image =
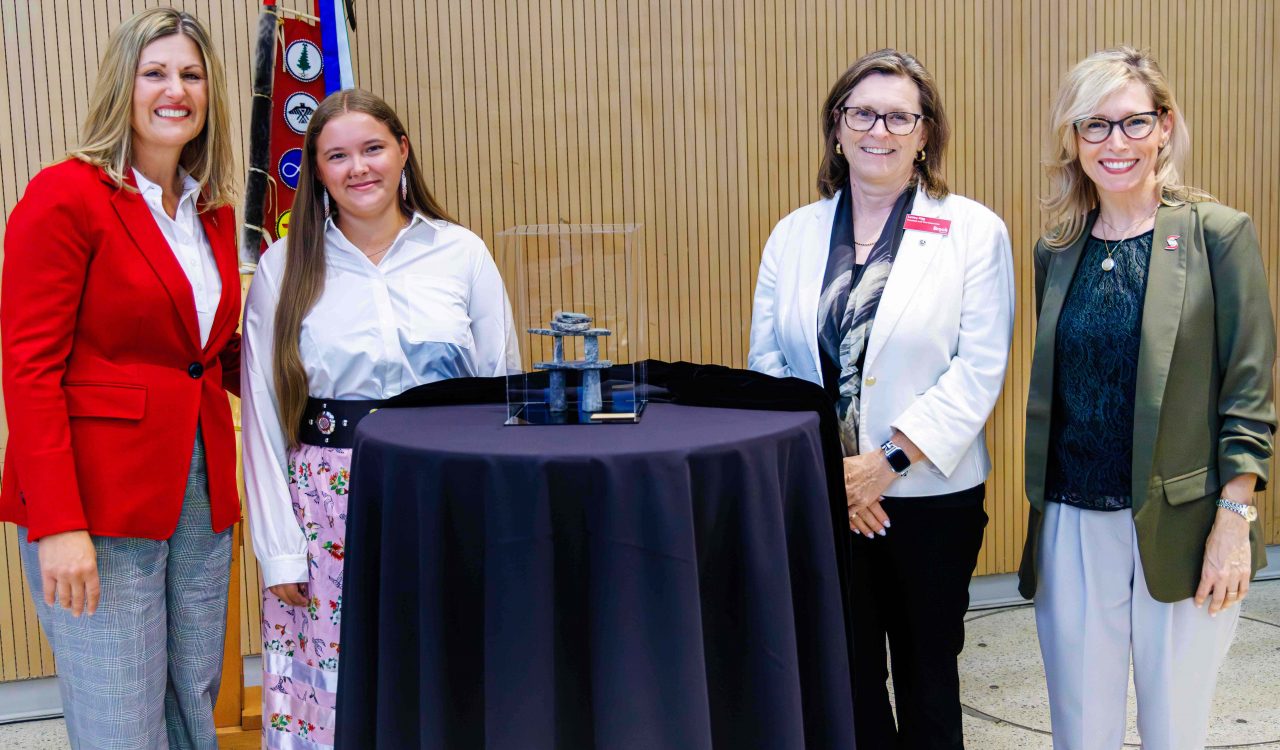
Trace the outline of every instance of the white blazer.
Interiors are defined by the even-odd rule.
[[[919,190],[910,214],[951,221],[948,234],[906,229],[876,313],[866,351],[858,437],[860,454],[875,450],[897,429],[912,440],[927,457],[889,487],[885,495],[910,497],[943,494],[973,487],[985,480],[992,466],[985,444],[985,425],[1003,385],[1012,336],[1015,294],[1011,246],[1003,221],[984,205],[954,194],[937,201]],[[754,298],[748,368],[779,377],[796,377],[822,384],[817,336],[818,308],[838,195],[795,210],[776,225],[764,249]]]

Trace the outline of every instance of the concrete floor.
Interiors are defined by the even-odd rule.
[[[960,663],[962,701],[964,705],[966,746],[971,750],[1049,750],[1052,746],[1042,662],[1037,645],[1033,612],[1028,606],[969,613],[966,644]],[[1252,584],[1235,640],[1220,675],[1207,747],[1222,750],[1280,750],[1280,580]],[[62,720],[48,720],[0,726],[0,749],[37,750],[69,747]],[[1139,747],[1134,722],[1133,688],[1130,688],[1130,723],[1126,747]]]
[[[967,618],[966,647],[960,658],[961,695],[964,712],[966,746],[972,750],[1049,750],[1052,746],[1047,696],[1032,607],[1026,606],[970,613]],[[1252,583],[1228,658],[1220,672],[1206,747],[1221,750],[1280,750],[1280,580]],[[1135,725],[1136,710],[1132,680],[1129,689],[1128,728],[1125,747],[1140,747]]]

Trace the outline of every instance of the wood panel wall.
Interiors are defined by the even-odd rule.
[[[817,109],[831,82],[861,53],[888,45],[913,52],[936,74],[955,131],[945,167],[953,190],[984,202],[1004,218],[1013,237],[1020,298],[1009,377],[988,432],[996,466],[989,487],[990,523],[978,573],[1006,572],[1016,567],[1025,521],[1022,481],[1022,422],[1032,336],[1030,248],[1040,229],[1041,157],[1047,106],[1067,67],[1094,50],[1122,43],[1150,47],[1161,60],[1187,115],[1195,146],[1187,177],[1253,216],[1261,235],[1273,306],[1280,293],[1280,69],[1273,54],[1280,40],[1280,7],[1270,0],[763,0],[736,2],[684,0],[361,0],[352,42],[357,84],[384,95],[403,116],[439,199],[494,247],[498,231],[517,225],[561,223],[641,223],[638,261],[646,279],[650,356],[744,365],[755,274],[764,241],[776,220],[816,197],[814,182],[819,153]],[[3,56],[0,84],[0,205],[7,214],[30,176],[73,144],[107,31],[138,8],[159,4],[142,0],[35,0],[0,4]],[[50,673],[49,654],[39,642],[16,559],[13,528],[7,527],[0,543],[0,681]],[[173,2],[207,20],[228,67],[233,127],[245,131],[255,0]],[[1280,506],[1273,488],[1262,499],[1270,542],[1280,542]],[[248,597],[243,648],[256,652],[256,600]],[[248,553],[242,590],[256,591],[256,567]]]

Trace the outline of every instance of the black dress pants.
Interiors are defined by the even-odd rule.
[[[855,729],[858,750],[953,750],[963,748],[962,725],[957,660],[964,643],[964,617],[969,603],[968,590],[988,519],[983,507],[985,485],[944,496],[912,498],[887,498],[881,503],[891,523],[886,536],[869,539],[856,534],[853,541],[851,593]],[[891,656],[897,718],[896,727],[887,689],[886,636]]]

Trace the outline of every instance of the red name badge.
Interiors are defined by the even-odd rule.
[[[911,230],[928,232],[944,236],[948,235],[951,222],[950,220],[909,214],[906,218],[903,226],[904,230]]]

